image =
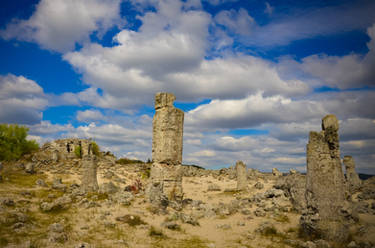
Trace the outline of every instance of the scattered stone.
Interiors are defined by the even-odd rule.
[[[217,184],[209,184],[207,190],[208,191],[221,191],[220,185],[219,187]]]
[[[33,174],[35,173],[34,167],[35,167],[34,163],[30,162],[25,165],[25,169],[26,173]]]
[[[273,168],[272,171],[273,176],[279,177],[283,175],[277,168]]]
[[[40,206],[41,210],[45,212],[51,211],[54,210],[60,210],[69,208],[70,204],[72,201],[72,199],[68,196],[63,196],[56,199],[56,200],[50,203],[48,202],[42,202]]]
[[[81,182],[82,182],[82,189],[87,192],[94,192],[98,191],[99,188],[97,180],[97,157],[94,155],[84,155],[82,159],[82,164],[83,170]]]
[[[227,224],[218,224],[217,223],[216,228],[226,230],[231,229],[231,225]]]
[[[339,139],[338,131],[339,129],[339,123],[337,119],[334,115],[326,115],[322,121],[322,130],[320,133],[314,132],[310,132],[309,138],[309,142],[307,146],[307,177],[306,190],[307,210],[303,214],[300,221],[303,231],[309,236],[317,235],[329,240],[340,242],[347,240],[349,233],[346,226],[343,217],[340,213],[345,201],[345,192],[344,177],[340,160]]]
[[[62,179],[61,178],[58,178],[54,179],[52,184],[52,188],[58,190],[65,192],[66,192],[67,188],[67,185],[62,183]]]
[[[258,217],[265,217],[266,215],[266,211],[265,213],[264,209],[260,208],[258,208],[254,211],[254,215]]]
[[[181,229],[180,224],[179,226],[176,222],[172,221],[166,221],[168,222],[163,222],[161,225],[161,226],[171,230],[179,230]]]
[[[103,183],[99,188],[99,193],[106,194],[113,194],[119,191],[119,189],[116,185],[111,182],[107,183]]]
[[[67,241],[68,239],[67,235],[64,231],[64,227],[62,224],[58,223],[54,223],[49,226],[49,241],[52,242],[56,242],[63,243]]]
[[[186,214],[182,213],[180,213],[179,218],[180,216],[180,220],[184,223],[190,224],[194,226],[198,226],[200,225],[196,218],[191,215]]]
[[[15,206],[15,203],[13,199],[9,198],[2,198],[0,201],[3,205],[10,207]]]
[[[253,186],[257,189],[259,189],[259,190],[264,188],[264,187],[263,183],[259,182],[258,182]]]
[[[282,189],[285,193],[287,197],[289,197],[293,205],[293,207],[297,212],[302,213],[302,211],[306,209],[306,200],[305,196],[306,188],[306,176],[298,173],[294,174],[290,174],[286,176],[282,177],[279,178],[274,186],[274,187],[278,189]]]
[[[43,179],[37,179],[35,183],[37,183],[35,184],[41,187],[48,187],[48,186]]]
[[[73,247],[76,248],[95,248],[95,246],[85,242],[81,242],[83,243],[80,243]]]
[[[293,175],[293,174],[297,174],[298,172],[294,169],[290,169],[289,173]]]
[[[240,191],[246,190],[247,186],[247,176],[246,165],[241,161],[237,161],[236,164],[235,168],[236,170],[237,186],[237,190]]]
[[[344,156],[343,163],[345,165],[346,173],[346,179],[348,184],[349,190],[349,192],[353,194],[354,193],[360,189],[362,182],[359,177],[355,170],[355,163],[353,158],[351,157],[353,156]]]

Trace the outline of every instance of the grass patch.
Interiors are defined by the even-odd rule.
[[[100,201],[108,199],[108,194],[106,193],[93,192],[89,192],[86,197],[91,200],[96,200]]]
[[[3,173],[3,178],[7,178],[10,180],[6,181],[4,179],[4,186],[7,184],[12,184],[21,187],[25,187],[30,188],[36,186],[36,181],[39,179],[45,179],[46,177],[45,175],[37,174],[26,174],[28,173],[22,171],[18,171],[13,169],[14,170],[8,170]]]
[[[290,220],[288,216],[286,215],[285,215],[281,214],[283,215],[278,215],[274,218],[277,222],[286,223],[290,223]]]
[[[116,163],[123,165],[131,164],[135,164],[144,163],[143,161],[133,159],[125,158],[121,158],[117,160],[116,159]]]

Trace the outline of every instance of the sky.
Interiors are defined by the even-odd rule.
[[[194,164],[213,169],[231,166],[241,159],[250,168],[268,171],[275,167],[284,172],[294,169],[306,171],[306,147],[309,131],[321,131],[321,118],[328,114],[335,114],[339,120],[341,155],[353,155],[358,172],[375,175],[375,1],[369,0],[296,1],[288,0],[183,0],[3,0],[0,5],[0,123],[18,123],[29,127],[29,138],[37,140],[40,144],[59,138],[74,137],[94,139],[102,149],[112,151],[116,156],[146,160],[151,157],[153,104],[155,92],[170,92],[176,95],[175,106],[185,111],[183,163]]]

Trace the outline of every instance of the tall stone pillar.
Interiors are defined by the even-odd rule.
[[[351,193],[353,193],[357,191],[361,186],[362,182],[355,170],[355,163],[353,158],[351,157],[353,156],[344,156],[343,163],[345,165],[346,173],[346,178],[350,194]]]
[[[82,177],[81,181],[82,187],[86,192],[94,192],[98,190],[97,173],[97,159],[95,155],[84,155],[82,159],[82,166],[83,170]]]
[[[344,241],[347,237],[348,233],[346,228],[343,223],[344,221],[340,212],[345,203],[345,190],[344,177],[340,160],[339,139],[338,133],[339,125],[337,118],[333,115],[326,115],[322,121],[322,132],[310,132],[309,137],[309,142],[307,145],[307,165],[306,188],[306,195],[307,211],[301,216],[301,224],[304,231],[309,235],[321,236],[326,239],[337,241]]]
[[[237,161],[236,163],[235,170],[236,168],[237,186],[237,190],[240,191],[246,190],[247,186],[247,174],[246,165],[241,161]]]
[[[183,196],[182,187],[182,172],[181,168],[183,143],[183,130],[184,112],[181,110],[174,107],[173,103],[175,99],[174,95],[170,93],[157,93],[155,96],[155,114],[153,118],[153,131],[152,154],[153,162],[150,175],[151,183],[149,191],[149,199],[151,203],[157,203],[157,201],[162,201],[165,197],[173,201],[181,201]],[[159,200],[152,196],[151,193],[156,194],[158,189],[160,194]]]

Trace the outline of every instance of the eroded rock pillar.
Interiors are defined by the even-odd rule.
[[[247,174],[246,165],[241,161],[237,161],[236,163],[235,170],[236,168],[237,186],[237,190],[241,191],[246,190],[247,186]]]
[[[350,194],[351,193],[353,193],[357,191],[361,186],[362,182],[359,177],[355,170],[355,163],[353,158],[351,157],[353,156],[344,156],[343,163],[345,165],[346,173],[346,178],[348,185]]]
[[[94,192],[98,190],[99,189],[97,179],[97,159],[95,155],[84,155],[82,159],[82,166],[83,170],[81,182],[83,190],[87,192]]]
[[[170,93],[157,93],[155,97],[155,114],[153,120],[153,131],[152,154],[153,164],[151,168],[150,178],[151,180],[151,188],[149,190],[149,198],[151,203],[162,202],[165,197],[173,201],[181,201],[183,196],[182,187],[182,171],[181,167],[182,159],[183,137],[183,130],[184,112],[181,110],[174,107],[173,103],[175,99],[174,95]],[[155,193],[159,190],[160,197],[154,198],[156,197],[151,196],[151,192]]]
[[[310,132],[309,137],[309,142],[307,145],[307,159],[306,196],[307,211],[301,216],[301,224],[304,231],[309,235],[321,236],[326,239],[337,241],[344,241],[347,237],[348,233],[341,214],[341,209],[345,204],[345,190],[344,177],[340,160],[339,139],[338,133],[339,125],[337,118],[333,115],[326,115],[322,121],[322,132]]]

